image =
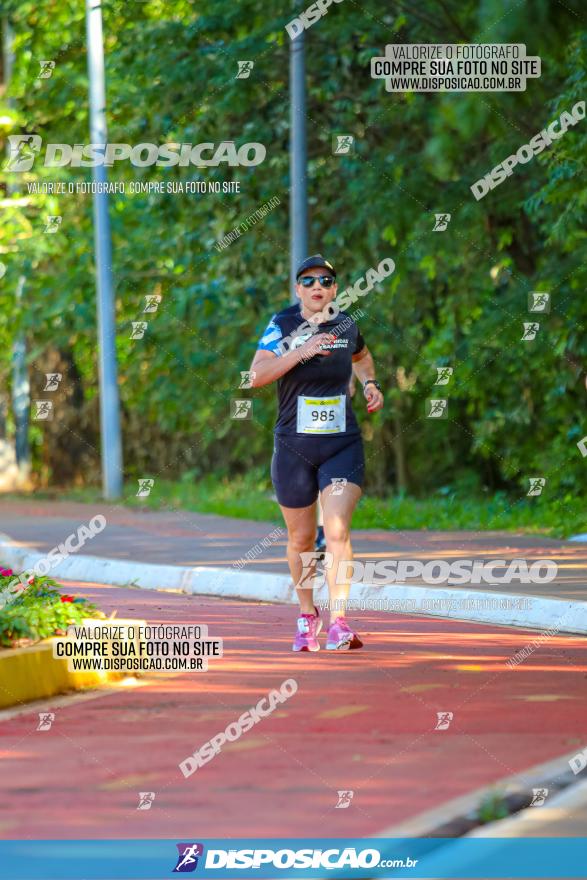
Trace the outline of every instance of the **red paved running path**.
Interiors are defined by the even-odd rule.
[[[224,638],[225,656],[204,673],[186,674],[53,709],[57,715],[50,732],[36,732],[38,709],[0,722],[1,789],[0,836],[7,838],[194,838],[242,836],[359,836],[371,834],[474,789],[585,745],[587,659],[585,638],[551,638],[515,670],[505,666],[506,659],[537,636],[532,632],[373,612],[362,614],[360,630],[366,637],[366,649],[348,654],[292,655],[289,650],[295,615],[294,608],[91,585],[67,585],[67,591],[95,597],[103,609],[158,622],[207,623],[212,634]],[[290,676],[298,681],[299,693],[186,780],[177,764]],[[355,790],[350,809],[335,809],[338,788]],[[434,731],[438,711],[452,711],[455,717],[447,731]],[[140,790],[157,794],[151,810],[137,811]]]

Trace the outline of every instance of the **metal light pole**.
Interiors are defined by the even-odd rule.
[[[112,255],[107,192],[96,192],[93,196],[95,255],[97,286],[99,366],[103,492],[106,499],[118,498],[122,489],[122,454],[115,340],[115,307],[112,277]],[[86,0],[87,49],[90,102],[90,138],[92,144],[107,145],[106,105],[101,0]],[[105,165],[95,165],[93,169],[93,179],[96,184],[106,183],[107,178]]]
[[[307,163],[306,118],[305,67],[305,38],[303,30],[295,39],[291,40],[290,51],[290,274],[291,286],[290,293],[292,302],[297,302],[295,291],[295,276],[296,268],[308,255],[307,196]]]
[[[24,331],[19,331],[13,345],[12,405],[15,428],[15,452],[21,486],[26,486],[30,476],[31,467],[29,433],[30,387],[26,358],[27,346]],[[5,17],[3,30],[4,38],[3,51],[5,88],[9,89],[14,63],[14,33],[9,19]],[[24,275],[20,275],[17,282],[15,297],[17,310],[21,312],[23,293],[26,280]],[[6,185],[7,194],[11,195],[18,188],[9,180]],[[7,103],[9,108],[14,106],[14,100],[9,97]],[[6,154],[10,155],[9,148]]]
[[[27,349],[25,332],[20,331],[13,345],[13,380],[12,387],[13,409],[15,428],[15,452],[21,485],[26,486],[30,477],[31,465],[29,436],[30,386],[26,357]],[[26,279],[22,274],[18,279],[16,291],[16,301],[18,310],[21,311],[23,307],[23,293]]]

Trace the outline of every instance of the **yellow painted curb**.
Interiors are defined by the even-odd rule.
[[[42,641],[36,645],[20,648],[0,650],[0,709],[16,706],[20,704],[53,696],[75,690],[103,687],[114,681],[118,681],[128,676],[126,672],[106,671],[68,671],[67,658],[54,658],[53,653],[53,644],[60,640],[60,636]],[[130,625],[146,625],[144,620],[113,619],[91,621],[102,626],[125,624]]]

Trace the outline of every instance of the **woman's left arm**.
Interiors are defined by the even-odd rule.
[[[383,406],[384,399],[381,391],[371,382],[365,386],[365,382],[370,379],[375,380],[375,369],[373,359],[371,354],[365,345],[364,348],[357,354],[353,356],[353,371],[363,387],[363,392],[367,402],[367,408],[368,412],[374,412],[380,410]]]

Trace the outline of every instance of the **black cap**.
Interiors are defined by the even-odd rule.
[[[296,273],[296,281],[302,273],[308,269],[317,267],[328,269],[332,275],[336,278],[337,273],[333,265],[320,254],[315,254],[310,256],[300,264]]]

